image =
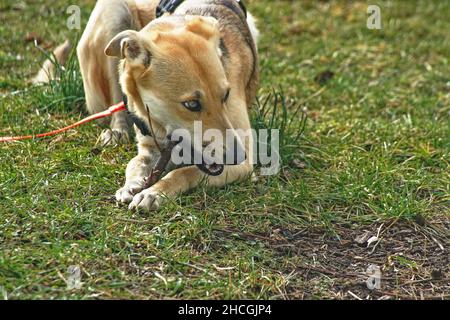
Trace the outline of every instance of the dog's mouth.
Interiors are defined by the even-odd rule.
[[[201,163],[203,164],[198,164],[197,167],[203,172],[211,176],[218,176],[222,174],[224,170],[224,165],[222,164],[213,163],[211,164]]]
[[[206,142],[203,143],[201,148],[195,148],[190,138],[181,137],[177,144],[177,148],[176,153],[183,158],[183,165],[195,165],[204,173],[210,176],[220,176],[224,171],[225,165],[230,166],[241,164],[246,159],[246,155],[239,157],[239,152],[235,150],[231,150],[235,155],[234,159],[230,160],[228,159],[224,150],[217,151],[216,149],[205,150],[210,144]],[[187,155],[187,159],[184,158],[186,150],[191,154]],[[168,139],[172,139],[170,135]]]
[[[235,158],[228,162],[228,160],[225,153],[221,156],[213,154],[212,156],[206,155],[203,152],[201,156],[202,161],[200,164],[196,164],[199,169],[203,172],[211,176],[217,176],[221,175],[224,171],[225,164],[231,166],[240,164],[241,162],[245,160],[246,156],[239,158],[238,151],[234,151]],[[204,149],[209,145],[204,144]],[[194,154],[195,152],[194,147],[192,149]]]
[[[203,152],[202,153],[202,162],[201,164],[197,164],[197,167],[203,172],[211,176],[218,176],[222,174],[224,170],[224,164],[220,163],[221,161],[214,158],[214,152],[211,158],[210,156],[209,159],[205,159],[205,156]],[[209,143],[205,142],[204,142],[202,147],[203,147],[202,152],[203,150],[208,147]]]

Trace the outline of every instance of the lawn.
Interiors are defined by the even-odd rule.
[[[113,195],[123,182],[126,164],[136,153],[134,144],[104,148],[95,144],[103,127],[89,124],[53,138],[0,144],[0,298],[17,299],[190,299],[256,298],[264,299],[449,299],[450,135],[450,1],[375,1],[381,8],[382,30],[367,29],[367,1],[291,1],[247,0],[247,7],[257,18],[262,37],[259,45],[261,70],[260,104],[253,107],[252,120],[260,126],[262,121],[259,109],[268,96],[269,109],[277,107],[273,127],[285,123],[282,135],[282,170],[277,176],[261,177],[257,183],[246,181],[215,190],[202,187],[169,203],[157,212],[145,215],[131,212],[115,203]],[[43,50],[50,50],[67,38],[75,42],[81,31],[66,28],[66,8],[74,2],[81,7],[82,25],[86,23],[95,2],[86,0],[28,1],[3,0],[0,6],[0,136],[43,132],[70,124],[84,117],[82,82],[74,58],[61,75],[61,80],[47,86],[33,87],[28,82],[39,69],[46,55],[28,38],[38,37]],[[381,287],[371,291],[366,285],[369,265],[377,265],[381,272]],[[82,288],[68,288],[70,266],[77,266],[81,271]],[[299,129],[304,115],[308,117],[304,130]]]

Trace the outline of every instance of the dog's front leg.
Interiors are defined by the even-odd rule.
[[[145,180],[149,175],[159,156],[159,152],[152,137],[143,137],[136,134],[139,142],[138,147],[138,155],[128,163],[126,171],[126,181],[123,187],[116,192],[116,201],[129,204],[133,199],[133,197],[143,189],[145,184]]]
[[[150,211],[158,209],[164,201],[196,187],[204,180],[207,186],[220,187],[226,184],[245,179],[252,174],[253,166],[246,163],[234,166],[225,166],[224,171],[220,176],[208,176],[195,166],[191,166],[177,169],[169,173],[153,186],[135,195],[129,206],[129,210]]]

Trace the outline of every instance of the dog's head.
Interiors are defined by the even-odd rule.
[[[107,55],[121,58],[121,81],[122,90],[133,100],[137,114],[145,119],[147,106],[154,120],[164,127],[168,135],[177,129],[184,129],[194,135],[194,123],[200,120],[203,130],[214,129],[220,131],[225,138],[228,131],[234,131],[227,114],[227,106],[233,93],[221,61],[220,40],[220,34],[217,20],[211,17],[193,16],[167,17],[156,20],[138,32],[130,30],[122,32],[113,38],[104,51]],[[215,167],[209,171],[208,166],[200,167],[209,174],[220,174],[223,166]],[[238,148],[243,148],[239,138],[235,135]],[[224,142],[223,150],[224,154],[219,156],[225,158],[226,147]],[[203,147],[212,141],[202,141]]]

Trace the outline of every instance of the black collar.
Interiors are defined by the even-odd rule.
[[[184,0],[161,0],[158,5],[156,9],[156,18],[160,17],[166,13],[173,13],[176,9]],[[240,7],[244,13],[245,17],[247,17],[247,10],[245,5],[242,0],[234,0],[237,1]]]
[[[147,136],[151,136],[151,132],[150,129],[144,121],[128,108],[128,100],[127,96],[123,93],[122,95],[124,104],[125,104],[127,114],[134,125],[138,128],[142,135]]]

